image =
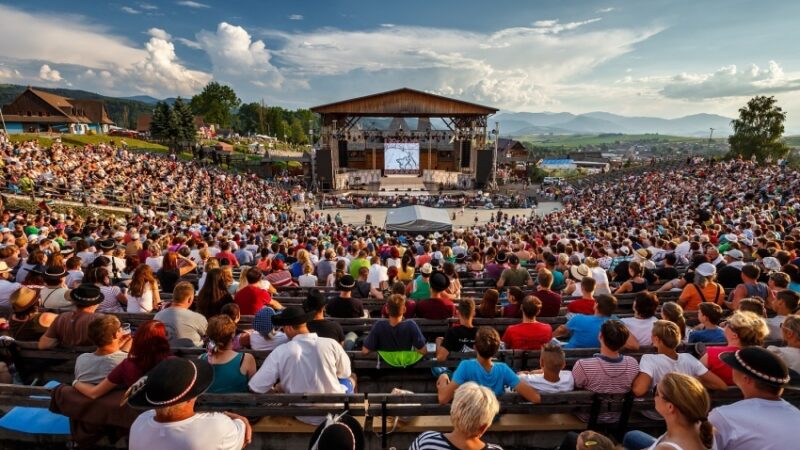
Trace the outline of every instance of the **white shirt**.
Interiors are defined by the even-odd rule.
[[[767,349],[778,355],[786,364],[790,369],[800,372],[800,348],[790,347],[787,346],[783,347],[773,346],[769,346]]]
[[[596,280],[595,295],[606,294],[612,294],[609,286],[609,280],[606,271],[601,267],[595,267],[590,269],[593,278]]]
[[[161,268],[163,265],[163,256],[159,256],[155,257],[150,257],[146,258],[145,263],[146,264],[152,268],[153,272],[158,272]]]
[[[130,294],[128,295],[127,310],[128,313],[148,313],[153,311],[153,293],[152,289],[148,288],[143,293],[141,297],[136,297]]]
[[[282,332],[276,332],[272,338],[268,339],[264,337],[257,331],[250,332],[250,347],[254,350],[264,350],[268,351],[274,349],[280,345],[289,341],[288,337]]]
[[[647,319],[641,319],[633,317],[629,317],[621,319],[621,320],[631,333],[637,340],[641,346],[652,346],[652,332],[653,324],[658,320],[655,316]]]
[[[545,380],[543,374],[529,374],[521,375],[520,379],[536,389],[539,393],[551,393],[570,392],[574,390],[574,379],[571,371],[567,370],[563,370],[559,372],[559,382],[552,382]]]
[[[380,265],[381,264],[374,264],[370,266],[367,278],[367,282],[374,288],[380,290],[380,286],[381,282],[388,281],[388,268]]]
[[[345,393],[345,387],[339,382],[339,378],[348,378],[351,374],[350,359],[340,344],[333,339],[321,337],[314,333],[296,335],[291,341],[274,349],[248,383],[252,392],[263,393],[269,391],[279,380],[284,393]],[[319,424],[325,418],[319,417],[301,417],[302,421]]]
[[[696,377],[704,375],[709,370],[700,361],[690,354],[686,353],[678,353],[678,359],[675,360],[666,355],[660,354],[643,354],[639,364],[639,369],[641,373],[645,373],[651,377],[651,389],[668,373],[675,372]]]
[[[317,277],[311,274],[305,274],[298,277],[298,285],[301,287],[315,287],[317,283]]]
[[[182,450],[204,450],[208,449],[225,450],[240,450],[244,443],[246,428],[244,422],[239,419],[232,419],[221,413],[198,413],[187,419],[175,422],[161,423],[155,421],[155,410],[148,410],[139,415],[131,427],[129,450],[150,450],[159,449]]]
[[[793,431],[800,429],[800,410],[783,400],[745,399],[730,405],[721,406],[713,409],[709,415],[709,420],[715,428],[715,441],[717,450],[782,450],[797,448],[797,438]]]
[[[777,315],[770,318],[766,318],[765,321],[768,327],[769,333],[767,339],[772,340],[782,340],[783,338],[781,328],[782,324],[787,316]]]
[[[10,296],[22,286],[20,283],[8,281],[9,280],[2,279],[0,282],[0,307],[11,308],[10,300]]]

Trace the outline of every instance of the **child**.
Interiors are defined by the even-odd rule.
[[[541,369],[530,372],[519,372],[521,380],[529,384],[541,393],[550,393],[569,392],[574,390],[574,381],[571,370],[563,370],[566,366],[565,354],[563,350],[560,346],[551,343],[542,347],[540,357],[540,365]]]
[[[718,326],[722,318],[723,311],[721,307],[714,303],[704,302],[699,304],[698,309],[698,318],[700,325],[693,331],[689,334],[688,342],[692,344],[700,342],[707,343],[722,343],[726,342],[724,330]]]
[[[74,256],[67,259],[66,263],[67,275],[65,282],[67,288],[72,289],[76,288],[77,286],[81,284],[84,275],[81,269],[82,261],[80,257]]]
[[[585,277],[580,281],[581,287],[581,296],[579,299],[570,301],[567,305],[568,312],[567,317],[568,318],[575,314],[579,314],[594,315],[594,309],[595,301],[593,296],[597,281],[590,277]]]
[[[250,336],[248,332],[239,330],[237,329],[236,333],[233,339],[233,345],[232,350],[239,351],[243,348],[248,348],[250,344]],[[241,318],[240,309],[236,303],[227,303],[221,309],[221,314],[226,315],[232,319],[237,326]]]

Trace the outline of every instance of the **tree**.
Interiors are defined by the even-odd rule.
[[[223,128],[227,128],[232,125],[234,117],[234,111],[240,106],[241,101],[237,96],[234,90],[228,86],[220,84],[216,82],[210,82],[203,90],[202,92],[192,97],[190,104],[191,108],[194,113],[202,116],[207,123],[217,124]]]
[[[755,156],[758,161],[763,162],[768,159],[775,160],[785,156],[789,149],[782,141],[786,113],[776,105],[777,101],[773,96],[756,96],[749,101],[746,106],[739,110],[739,118],[732,121],[734,134],[729,137],[730,153],[748,159]]]
[[[155,106],[150,126],[150,132],[153,138],[159,141],[168,141],[170,132],[170,121],[171,111],[170,107],[166,102],[160,101]]]
[[[184,102],[182,98],[178,97],[173,105],[172,113],[174,117],[174,121],[176,125],[175,134],[175,141],[179,143],[182,146],[190,146],[194,144],[196,140],[196,131],[194,121],[194,116],[189,105]]]

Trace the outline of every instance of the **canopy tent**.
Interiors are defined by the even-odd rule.
[[[446,210],[422,206],[408,206],[389,210],[387,212],[385,226],[386,230],[391,231],[413,232],[414,233],[422,232],[451,231],[453,227],[450,219]]]

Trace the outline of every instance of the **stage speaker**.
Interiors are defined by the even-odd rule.
[[[340,169],[348,167],[348,159],[347,140],[339,140],[338,143],[338,166]]]
[[[318,150],[317,150],[315,158],[317,180],[321,189],[325,190],[332,189],[333,175],[332,156],[332,152],[330,148],[323,148]]]
[[[476,187],[479,189],[485,188],[491,179],[491,175],[493,168],[493,150],[476,151],[477,158],[476,165]]]
[[[460,162],[461,160],[460,168],[469,168],[471,161],[471,141],[464,141],[461,145],[461,155]]]

